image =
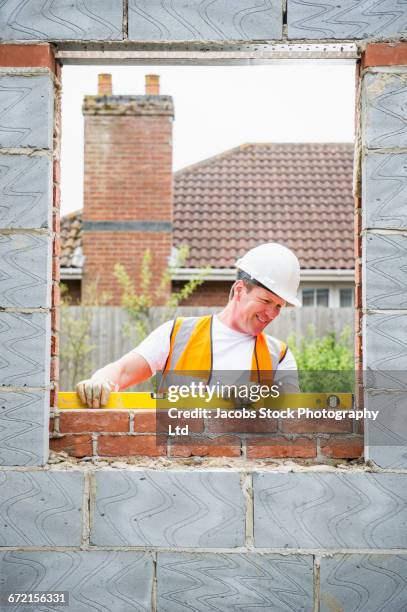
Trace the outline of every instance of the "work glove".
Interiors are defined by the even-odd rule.
[[[79,382],[76,386],[76,391],[82,403],[87,405],[90,408],[99,408],[105,406],[109,399],[111,391],[118,391],[119,387],[117,384],[109,380],[96,380],[88,379]]]

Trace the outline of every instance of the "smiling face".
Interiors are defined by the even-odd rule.
[[[247,288],[241,279],[235,283],[233,299],[235,302],[234,314],[235,324],[241,331],[253,335],[257,335],[261,333],[267,325],[279,315],[282,307],[286,305],[285,300],[268,290],[257,286]]]

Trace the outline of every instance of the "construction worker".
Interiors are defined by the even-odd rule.
[[[294,253],[286,247],[277,243],[266,243],[252,249],[236,262],[237,278],[231,289],[228,303],[219,314],[211,316],[178,318],[163,324],[156,329],[134,349],[119,359],[96,371],[90,379],[79,382],[76,389],[83,403],[95,408],[106,405],[111,391],[118,391],[146,380],[156,373],[199,371],[200,372],[249,371],[253,376],[252,380],[263,381],[262,374],[266,375],[264,380],[269,383],[277,376],[285,391],[295,392],[299,390],[295,358],[285,343],[262,332],[280,313],[285,305],[301,306],[297,294],[300,277],[300,265]]]

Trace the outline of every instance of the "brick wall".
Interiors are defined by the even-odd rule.
[[[242,457],[250,459],[269,458],[294,458],[309,459],[311,463],[328,462],[335,459],[352,459],[361,457],[363,453],[363,437],[355,432],[353,422],[324,419],[312,421],[304,419],[289,423],[279,419],[267,419],[267,422],[243,419],[228,419],[217,421],[202,419],[189,420],[189,437],[168,436],[168,425],[171,421],[165,412],[156,417],[155,412],[145,412],[126,410],[62,410],[50,420],[50,448],[55,451],[66,451],[69,455],[80,458],[92,456],[109,457],[125,456],[212,457]],[[186,421],[181,419],[171,422],[185,427]]]
[[[171,97],[157,95],[135,96],[86,96],[83,108],[85,119],[85,170],[83,219],[84,223],[83,244],[85,259],[83,290],[97,279],[99,292],[110,292],[112,304],[120,304],[120,292],[113,273],[115,263],[123,263],[137,287],[140,279],[140,268],[143,254],[148,248],[152,252],[152,276],[159,276],[166,267],[171,253],[172,193],[172,132],[173,106]],[[107,89],[103,81],[103,93]]]
[[[227,282],[217,281],[207,281],[197,288],[193,294],[181,303],[182,306],[197,306],[220,307],[225,306],[228,300],[230,289],[232,285],[232,281]],[[185,283],[181,281],[174,281],[172,284],[174,291],[179,291]]]

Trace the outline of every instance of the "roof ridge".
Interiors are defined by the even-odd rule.
[[[211,164],[218,160],[229,156],[249,147],[282,146],[321,146],[354,146],[354,142],[350,141],[332,142],[271,142],[251,142],[243,143],[232,148],[184,167],[174,172],[174,178],[181,174],[192,172],[197,169]]]
[[[63,219],[68,219],[75,216],[82,215],[83,211],[83,207],[80,209],[75,210],[77,211],[72,211],[63,215],[61,215],[61,222],[62,220]]]

